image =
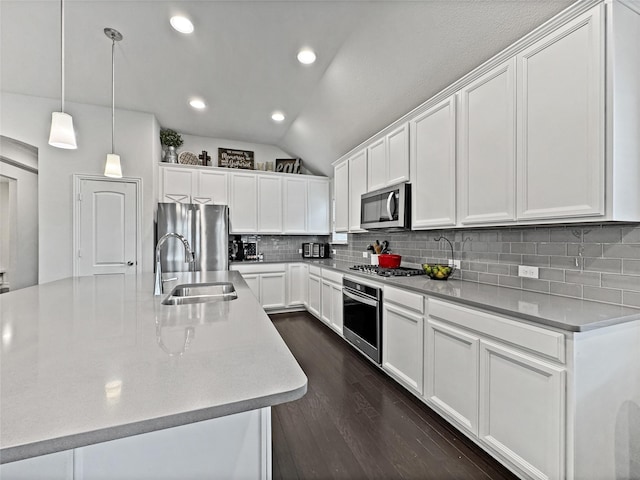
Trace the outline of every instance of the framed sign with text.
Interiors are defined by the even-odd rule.
[[[275,171],[283,173],[292,173],[297,174],[301,173],[301,158],[295,159],[275,159]]]
[[[254,170],[254,152],[242,150],[222,148],[218,148],[218,166],[221,167]]]

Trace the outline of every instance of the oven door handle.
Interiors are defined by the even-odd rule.
[[[378,307],[378,301],[370,298],[366,296],[351,291],[343,287],[342,293],[346,296],[354,300],[367,305],[374,307]]]

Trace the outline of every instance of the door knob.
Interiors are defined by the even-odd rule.
[[[127,264],[127,266],[133,266],[134,264],[134,262],[132,261],[128,261]]]

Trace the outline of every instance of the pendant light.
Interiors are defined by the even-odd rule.
[[[115,130],[115,65],[114,61],[115,43],[117,41],[121,41],[123,38],[122,34],[116,30],[111,28],[105,28],[104,31],[105,35],[112,40],[112,125],[111,148],[111,153],[107,155],[104,174],[106,177],[122,178],[122,173],[119,155],[115,154],[114,142]]]
[[[50,131],[50,135],[48,143],[52,146],[65,149],[77,149],[75,133],[73,126],[72,116],[64,112],[65,71],[64,40],[65,36],[64,21],[64,0],[61,0],[60,4],[61,20],[61,112],[52,112],[52,118]]]

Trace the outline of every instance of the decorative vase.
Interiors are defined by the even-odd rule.
[[[167,151],[165,157],[165,162],[170,163],[177,163],[177,154],[176,150],[174,146],[168,146]]]

